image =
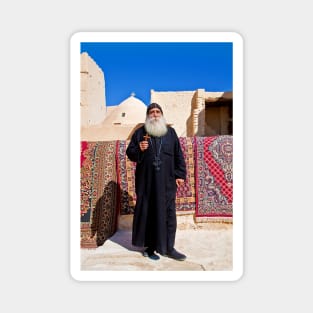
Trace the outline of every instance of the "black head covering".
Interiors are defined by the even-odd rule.
[[[151,103],[147,108],[146,116],[147,115],[148,115],[150,110],[156,108],[158,108],[161,112],[163,116],[163,111],[160,105],[156,103]]]

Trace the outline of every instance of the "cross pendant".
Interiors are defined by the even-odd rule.
[[[156,171],[159,171],[160,170],[160,166],[162,163],[162,162],[159,157],[155,156],[153,164],[155,167]]]
[[[152,138],[147,134],[143,136],[144,140],[147,141],[148,141],[148,139]]]

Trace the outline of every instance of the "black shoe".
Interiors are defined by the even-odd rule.
[[[144,250],[143,255],[144,257],[148,257],[153,260],[159,260],[160,258],[159,256],[154,253],[155,252],[148,249],[150,248],[148,248]]]
[[[168,257],[174,259],[174,260],[183,261],[186,259],[186,256],[183,254],[179,252],[174,249],[169,253],[167,255]]]

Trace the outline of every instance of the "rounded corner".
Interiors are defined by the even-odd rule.
[[[244,270],[242,269],[236,273],[235,274],[232,280],[234,282],[238,282],[242,280],[244,276]]]
[[[73,33],[70,35],[70,42],[74,42],[79,41],[79,37],[81,37],[82,33],[83,32],[78,31]]]
[[[76,282],[80,282],[82,281],[79,277],[76,272],[71,269],[70,268],[69,274],[70,278],[74,281]]]
[[[244,42],[244,38],[242,34],[240,32],[236,31],[232,32],[232,34],[235,40],[242,43]]]

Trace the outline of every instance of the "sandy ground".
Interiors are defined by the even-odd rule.
[[[212,223],[185,229],[177,229],[175,248],[187,256],[186,261],[178,261],[165,257],[160,256],[160,259],[156,261],[142,256],[142,248],[132,246],[131,241],[131,231],[128,229],[120,229],[101,246],[96,249],[81,249],[81,270],[86,271],[183,271],[231,271],[233,264],[233,237],[232,224],[220,223]]]

